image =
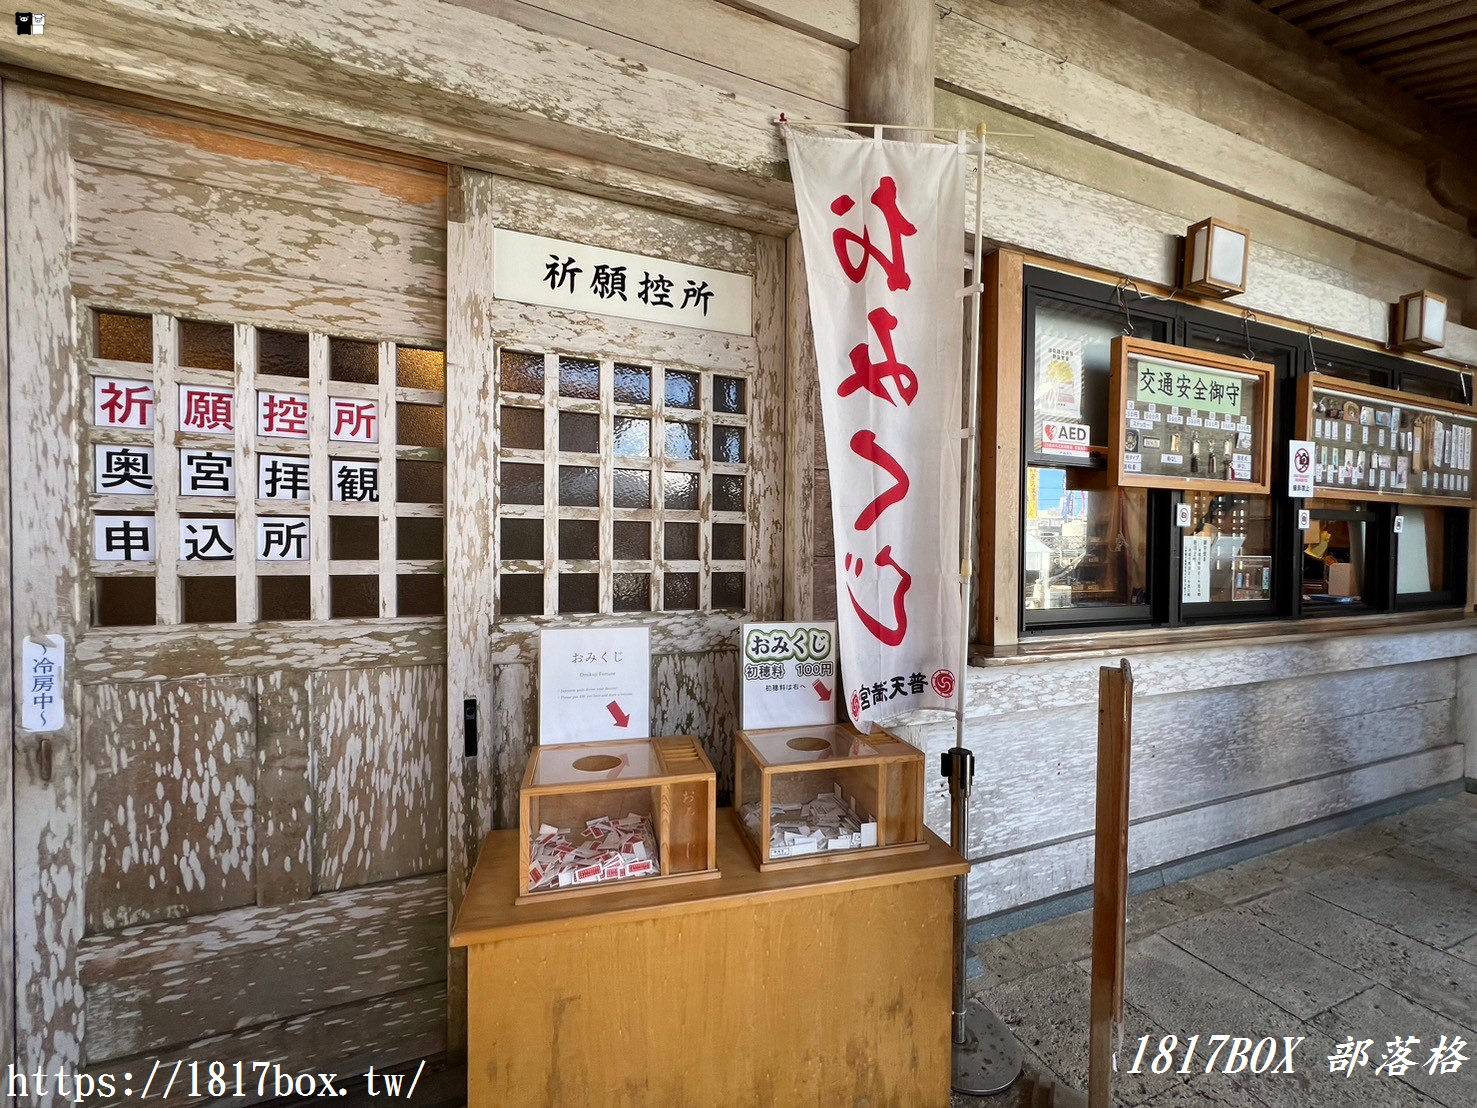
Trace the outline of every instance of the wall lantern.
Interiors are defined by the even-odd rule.
[[[1181,285],[1186,291],[1221,298],[1245,292],[1250,240],[1248,230],[1230,225],[1211,217],[1188,227],[1185,238],[1184,263]]]
[[[1393,345],[1407,351],[1423,351],[1443,346],[1447,312],[1447,299],[1426,289],[1401,296],[1397,305]]]

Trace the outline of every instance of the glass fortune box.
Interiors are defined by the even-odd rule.
[[[650,883],[717,877],[715,832],[716,775],[712,765],[694,736],[676,736],[626,741],[534,747],[520,793],[520,904],[550,896],[598,892]]]
[[[737,732],[734,810],[740,829],[761,870],[887,852],[923,849],[923,755],[917,748],[882,730],[864,736],[842,725],[784,728]]]

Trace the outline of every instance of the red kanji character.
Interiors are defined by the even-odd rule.
[[[234,429],[233,410],[234,397],[231,393],[211,390],[187,389],[185,393],[185,409],[181,417],[181,426],[186,429],[206,431],[222,430],[227,431]]]
[[[353,440],[374,441],[376,437],[375,425],[377,417],[375,402],[355,402],[351,400],[335,399],[333,403],[333,426],[331,437],[340,440]]]
[[[918,231],[898,210],[896,182],[891,176],[883,176],[870,200],[881,212],[886,223],[890,240],[891,256],[885,254],[873,244],[864,220],[861,235],[841,227],[833,231],[833,248],[846,275],[856,284],[862,280],[872,259],[876,259],[886,272],[888,289],[895,291],[908,290],[911,284],[902,247],[902,239]],[[853,198],[844,194],[832,202],[830,211],[839,216],[847,214],[855,205]],[[861,261],[852,262],[850,248],[854,244],[862,248]]]
[[[264,394],[262,413],[262,432],[281,435],[303,435],[307,434],[308,410],[306,400],[302,397],[294,395]]]
[[[884,645],[891,647],[900,646],[906,638],[907,630],[906,596],[911,586],[913,577],[892,558],[891,545],[880,548],[874,563],[879,567],[887,566],[895,570],[899,576],[899,583],[893,598],[893,617],[896,627],[889,627],[862,608],[848,583],[847,591],[858,617],[868,632]],[[865,564],[863,558],[847,553],[845,567],[859,578],[864,570]]]
[[[910,488],[910,479],[896,459],[877,443],[875,433],[869,430],[861,430],[853,436],[850,443],[853,453],[875,464],[894,479],[894,485],[877,496],[857,517],[854,526],[857,531],[867,531],[887,508],[905,498]]]
[[[909,407],[918,394],[917,375],[906,365],[897,360],[892,335],[899,321],[885,308],[879,307],[870,312],[867,318],[885,355],[882,361],[870,363],[867,344],[863,342],[854,347],[848,355],[854,372],[838,386],[838,396],[845,398],[861,388],[895,406],[897,402],[886,388],[885,381],[889,379],[895,381],[898,397]]]
[[[108,425],[146,427],[151,419],[153,400],[151,386],[145,385],[120,387],[113,381],[102,382],[100,395],[104,398],[99,407],[104,414]]]

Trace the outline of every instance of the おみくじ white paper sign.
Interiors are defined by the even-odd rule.
[[[648,627],[587,629],[547,629],[540,632],[539,743],[543,745],[649,738],[650,732],[650,640]]]

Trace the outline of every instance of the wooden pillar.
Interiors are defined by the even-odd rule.
[[[849,117],[860,122],[932,126],[934,117],[935,41],[936,15],[933,0],[860,0],[859,43],[851,53]]]

